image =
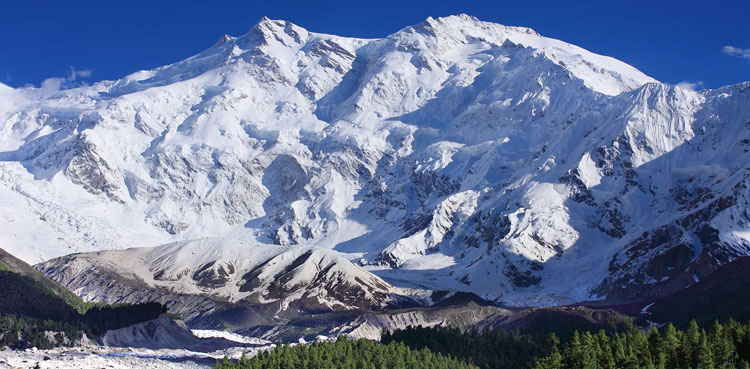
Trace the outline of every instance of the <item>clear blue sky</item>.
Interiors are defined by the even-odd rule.
[[[382,37],[432,16],[466,13],[487,21],[530,27],[542,34],[576,44],[592,51],[620,59],[661,81],[675,84],[683,81],[698,82],[709,88],[750,80],[750,0],[721,1],[600,0],[571,2],[560,0],[471,1],[467,0],[399,1],[293,1],[285,0],[245,1],[190,1],[130,0],[64,1],[10,0],[0,3],[0,82],[16,87],[31,84],[38,86],[45,78],[69,76],[71,68],[91,71],[91,76],[84,72],[77,81],[93,82],[105,79],[115,79],[141,69],[147,69],[178,61],[209,47],[225,33],[236,36],[243,34],[263,16],[289,20],[311,31],[357,37]],[[723,52],[724,46],[734,46],[733,52]]]

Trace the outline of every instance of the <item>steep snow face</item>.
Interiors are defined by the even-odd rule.
[[[0,102],[0,241],[13,253],[33,263],[72,252],[150,246],[209,237],[247,242],[255,254],[267,256],[255,277],[264,289],[295,293],[293,281],[309,281],[308,269],[279,280],[285,269],[274,267],[303,257],[327,265],[340,257],[360,265],[332,262],[342,273],[357,274],[361,266],[398,287],[471,291],[505,303],[542,305],[601,298],[624,299],[678,289],[730,259],[748,253],[748,215],[744,212],[749,112],[747,84],[699,93],[661,84],[626,64],[541,35],[529,29],[491,24],[465,15],[428,20],[377,40],[352,39],[313,33],[288,22],[263,19],[244,36],[225,37],[204,52],[175,64],[87,87],[52,93],[34,89],[0,90],[13,104]],[[189,283],[185,288],[204,295],[224,289],[220,281],[240,269],[241,260],[213,257],[181,259],[176,254],[162,260],[157,268],[172,280],[186,267],[206,284]],[[365,291],[381,291],[381,281],[369,277],[357,281]],[[202,245],[195,252],[210,253],[213,245]],[[134,272],[144,265],[125,265]],[[233,289],[228,298],[243,295]],[[266,291],[253,298],[268,299]]]

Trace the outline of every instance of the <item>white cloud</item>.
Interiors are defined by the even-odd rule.
[[[743,58],[750,60],[750,49],[744,49],[731,46],[724,46],[722,50],[726,55]]]
[[[92,71],[87,69],[81,70],[77,70],[72,66],[71,66],[67,77],[53,77],[45,79],[41,84],[40,90],[47,91],[56,91],[62,89],[66,89],[86,85],[86,82],[75,82],[81,78],[88,78],[92,76]]]
[[[69,78],[73,78],[71,79],[74,80],[79,77],[83,78],[87,78],[91,77],[93,71],[89,70],[79,70],[77,71],[72,67],[71,66]]]
[[[52,78],[48,78],[44,80],[41,84],[40,89],[42,90],[49,91],[53,91],[60,90],[67,81],[67,79],[65,78],[54,77]]]
[[[703,88],[703,82],[701,81],[692,82],[688,81],[684,81],[677,83],[675,86],[686,90],[694,91],[699,90]]]

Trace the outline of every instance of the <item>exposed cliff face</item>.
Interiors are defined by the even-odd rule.
[[[662,84],[623,63],[538,34],[529,29],[486,23],[466,15],[427,20],[382,39],[362,40],[313,33],[288,22],[263,19],[246,35],[226,38],[200,54],[175,64],[91,86],[49,94],[33,89],[3,89],[0,110],[0,238],[14,254],[33,262],[73,252],[157,245],[207,237],[242,240],[263,255],[273,255],[246,268],[220,257],[166,259],[148,276],[148,284],[172,291],[186,283],[192,296],[205,296],[231,288],[230,300],[242,295],[255,301],[274,301],[293,311],[295,304],[273,296],[322,293],[326,310],[346,299],[352,308],[374,308],[394,297],[393,288],[469,291],[506,304],[546,305],[605,298],[620,300],[667,293],[694,282],[723,263],[750,252],[747,209],[748,153],[750,149],[750,84],[697,92]],[[264,262],[321,271],[296,290],[296,274]],[[88,280],[89,298],[108,299],[111,280],[99,281]],[[53,262],[53,277],[70,285],[73,260]],[[118,276],[141,275],[142,271],[114,265]],[[100,270],[103,259],[83,256],[92,271]],[[337,287],[341,275],[357,276],[344,291]],[[136,267],[152,268],[151,259]]]

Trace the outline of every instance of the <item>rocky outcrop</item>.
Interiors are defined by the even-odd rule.
[[[137,324],[127,327],[108,331],[98,339],[98,344],[103,346],[116,347],[143,348],[158,350],[159,349],[181,349],[199,352],[209,352],[244,345],[237,342],[227,340],[220,338],[200,338],[194,335],[184,322],[170,318],[167,314],[163,314],[157,319]]]

